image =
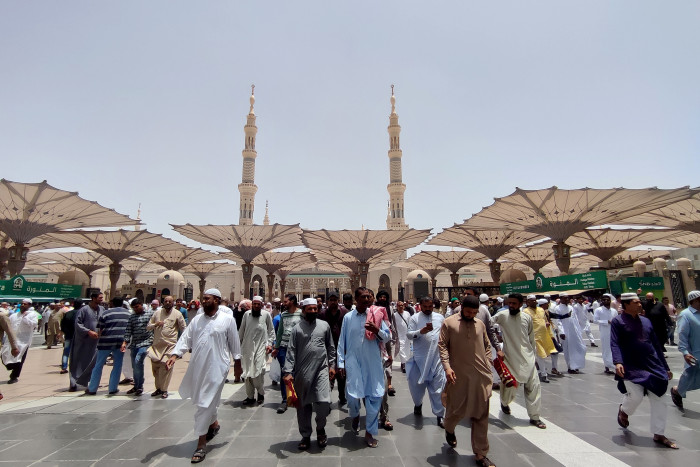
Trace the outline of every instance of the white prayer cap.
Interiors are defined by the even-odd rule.
[[[310,305],[318,305],[317,299],[313,298],[307,298],[302,301],[301,306],[304,307]]]
[[[544,298],[549,300],[551,298],[550,294],[544,294]]]
[[[569,296],[568,294],[564,292],[564,293],[559,294],[559,298],[568,298]]]
[[[526,297],[527,300],[536,300],[536,296],[533,294],[528,294]]]
[[[639,299],[639,296],[635,293],[631,292],[633,293],[623,293],[621,296],[621,300],[623,301],[630,300]]]
[[[22,301],[22,303],[27,304],[31,304],[33,303],[31,299],[29,298],[24,298]]]
[[[483,302],[487,302],[489,299],[488,295],[484,293],[482,293],[479,297],[479,301],[483,303]]]
[[[258,301],[262,303],[264,300],[262,296],[254,296],[252,300],[253,301]]]
[[[70,303],[66,301],[64,304],[64,306],[70,306]]]
[[[613,300],[614,298],[612,294],[607,293],[603,295],[603,297],[607,297],[611,299],[609,300]]]
[[[218,289],[214,288],[210,288],[212,289],[207,289],[204,293],[205,295],[209,295],[219,297],[217,298],[222,298],[221,292]]]
[[[696,299],[700,298],[700,291],[698,290],[694,290],[688,293],[688,302],[690,302]]]
[[[503,303],[503,301],[504,301],[502,297],[498,297],[497,300],[499,303]]]
[[[538,299],[537,302],[538,305],[542,305],[547,303],[550,301],[542,297],[542,299]]]

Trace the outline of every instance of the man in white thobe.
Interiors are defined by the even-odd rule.
[[[433,414],[437,416],[437,425],[444,429],[443,417],[445,413],[445,409],[440,398],[446,382],[445,372],[440,359],[438,346],[440,335],[440,331],[444,318],[441,314],[433,312],[433,300],[426,296],[420,300],[421,311],[413,315],[409,322],[407,336],[413,343],[413,355],[406,364],[408,386],[414,403],[414,416],[422,416],[422,405],[424,396],[427,388]]]
[[[1,352],[2,362],[10,373],[10,378],[7,384],[13,384],[17,382],[22,370],[29,348],[31,345],[34,331],[37,327],[39,318],[32,305],[32,300],[27,298],[23,300],[19,311],[10,315],[9,320],[16,339],[16,347],[19,351],[17,354],[7,338],[2,346]]]
[[[197,315],[190,323],[180,337],[166,364],[170,370],[178,358],[191,349],[192,355],[186,372],[179,388],[182,399],[191,398],[193,404],[197,406],[194,416],[194,432],[198,439],[197,448],[191,458],[192,463],[202,462],[206,455],[206,444],[221,430],[217,417],[217,410],[230,365],[230,355],[240,359],[240,342],[234,316],[219,311],[222,295],[218,289],[207,289],[202,298],[203,314]]]
[[[615,374],[612,370],[614,367],[611,346],[611,323],[613,318],[618,315],[617,311],[611,308],[612,294],[604,294],[600,301],[602,305],[594,310],[594,321],[599,327],[602,352],[602,356],[604,363],[606,374]]]
[[[392,316],[393,325],[397,335],[395,351],[395,357],[399,358],[402,372],[406,372],[405,364],[410,359],[412,351],[410,342],[407,337],[408,325],[411,315],[408,311],[405,310],[405,305],[403,301],[398,301]]]
[[[366,428],[365,441],[369,447],[376,447],[378,443],[374,437],[378,432],[379,412],[385,390],[385,381],[381,347],[391,339],[391,333],[381,313],[374,314],[369,308],[372,299],[369,290],[360,286],[355,292],[356,308],[344,316],[337,351],[337,364],[340,374],[346,376],[346,390],[349,414],[352,419],[352,429],[355,434],[359,433],[361,399],[364,399],[366,412]]]
[[[507,301],[508,310],[503,310],[494,315],[492,320],[500,326],[504,342],[503,350],[498,350],[497,355],[503,359],[515,379],[524,389],[526,408],[531,424],[543,430],[546,426],[540,419],[541,397],[541,388],[535,364],[536,342],[532,317],[528,314],[520,311],[523,304],[523,297],[520,293],[509,294]],[[509,405],[515,398],[517,387],[508,387],[504,384],[501,388],[501,410],[509,416],[511,412]]]
[[[239,333],[241,344],[241,353],[242,377],[245,383],[246,397],[242,402],[243,405],[251,405],[256,402],[255,394],[257,390],[257,403],[261,405],[264,401],[264,378],[267,359],[273,348],[275,337],[275,333],[272,318],[269,312],[263,309],[263,297],[255,296],[252,301],[252,306],[251,310],[246,311],[242,318]]]
[[[585,361],[586,347],[583,341],[581,328],[579,324],[579,320],[573,315],[573,309],[569,304],[570,299],[567,293],[563,293],[559,295],[560,303],[552,310],[550,310],[550,318],[558,327],[561,344],[563,348],[569,374],[579,374],[581,369],[585,367]]]
[[[584,297],[579,295],[576,299],[576,303],[572,307],[575,315],[578,320],[579,326],[584,334],[585,333],[589,340],[592,347],[597,347],[592,331],[590,329],[589,314],[587,309],[584,303]]]

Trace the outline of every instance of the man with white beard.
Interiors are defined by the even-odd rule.
[[[594,322],[598,324],[599,328],[602,351],[602,357],[604,362],[606,374],[615,374],[612,370],[614,367],[612,356],[611,343],[611,323],[613,318],[618,315],[617,311],[611,308],[612,294],[604,294],[601,299],[601,306],[595,309],[594,314]]]
[[[559,294],[560,302],[555,308],[550,311],[550,319],[556,320],[556,324],[559,330],[559,335],[564,352],[569,374],[579,374],[581,369],[585,367],[585,361],[586,347],[582,338],[582,333],[578,320],[573,314],[573,310],[569,303],[570,299],[567,293]]]

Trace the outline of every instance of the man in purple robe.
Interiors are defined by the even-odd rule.
[[[667,408],[662,398],[665,394],[672,375],[663,354],[662,347],[655,334],[651,321],[640,314],[642,310],[642,303],[636,293],[624,293],[621,298],[623,312],[611,320],[611,348],[616,371],[615,378],[618,382],[618,389],[625,395],[618,411],[618,424],[625,429],[629,426],[628,417],[634,413],[646,394],[650,404],[650,424],[654,442],[673,449],[678,449],[675,443],[669,440],[664,434],[666,424]]]

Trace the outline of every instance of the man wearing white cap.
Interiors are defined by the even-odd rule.
[[[487,294],[483,293],[478,296],[479,306],[476,318],[480,320],[485,324],[487,335],[494,353],[500,348],[497,335],[494,324],[491,319],[491,315],[487,305],[489,298]],[[492,390],[500,390],[500,378],[495,368],[491,364],[492,380]],[[462,310],[458,309],[457,314]]]
[[[17,354],[13,349],[8,339],[1,349],[2,362],[10,373],[10,378],[7,384],[13,384],[17,382],[22,370],[23,365],[26,359],[27,352],[32,342],[33,334],[38,325],[38,316],[33,307],[31,299],[26,298],[22,302],[19,312],[13,313],[10,317],[10,324],[15,335],[16,341],[16,347],[20,350]]]
[[[578,320],[573,314],[573,310],[569,303],[570,299],[567,293],[563,293],[559,295],[560,302],[554,309],[550,311],[550,318],[554,320],[559,330],[559,334],[568,368],[568,374],[579,374],[581,369],[585,367],[585,361],[586,347],[582,337],[582,332]]]
[[[219,311],[222,296],[218,289],[207,289],[202,298],[203,314],[198,314],[190,323],[180,337],[166,364],[171,371],[175,361],[192,348],[191,360],[178,390],[183,399],[191,398],[193,404],[197,406],[194,416],[194,432],[198,439],[197,448],[190,459],[193,464],[203,461],[206,455],[206,443],[215,437],[221,428],[217,419],[217,408],[220,402],[221,395],[230,366],[230,355],[240,359],[240,342],[234,316]]]
[[[662,398],[665,394],[668,387],[668,382],[673,376],[663,355],[662,346],[658,341],[651,322],[645,317],[641,316],[642,304],[636,293],[624,293],[621,297],[623,312],[611,320],[611,347],[616,370],[615,378],[618,382],[618,388],[624,396],[618,412],[617,421],[622,428],[627,428],[629,424],[628,417],[634,414],[646,394],[650,404],[650,424],[654,442],[673,449],[678,449],[675,443],[669,440],[664,434],[666,424],[667,408]]]
[[[553,342],[547,329],[548,324],[544,310],[538,306],[537,300],[535,294],[531,294],[526,296],[526,307],[522,310],[532,318],[536,346],[535,357],[538,368],[538,375],[541,383],[549,383],[546,366],[545,359],[557,351],[553,344]]]
[[[307,298],[301,303],[304,319],[294,326],[290,334],[284,365],[282,371],[285,381],[291,381],[298,396],[297,419],[302,440],[297,447],[301,450],[309,449],[312,430],[311,417],[314,410],[316,414],[316,423],[317,441],[320,448],[327,446],[327,436],[325,430],[327,416],[330,411],[331,393],[330,380],[334,378],[335,372],[336,353],[330,326],[327,322],[318,319],[318,301],[313,298]]]
[[[576,302],[572,306],[576,319],[578,319],[579,325],[582,331],[588,338],[592,347],[597,347],[594,337],[590,329],[590,324],[588,318],[588,312],[584,303],[585,299],[583,295],[576,296]]]
[[[612,370],[614,368],[611,349],[610,332],[612,319],[618,314],[617,311],[611,308],[611,303],[613,298],[611,294],[604,294],[601,298],[601,306],[594,310],[594,322],[598,324],[599,328],[602,351],[602,356],[606,374],[615,374]]]
[[[246,311],[242,318],[239,333],[241,345],[241,353],[242,377],[245,383],[246,397],[243,401],[243,405],[251,405],[256,402],[255,393],[257,389],[257,403],[261,405],[264,401],[264,378],[267,359],[273,348],[275,337],[274,327],[270,313],[263,309],[263,297],[255,296],[252,301],[252,308]]]
[[[679,336],[678,350],[682,353],[685,361],[685,368],[679,380],[678,385],[671,389],[672,400],[679,408],[683,408],[683,403],[682,399],[686,397],[686,391],[700,389],[700,368],[697,361],[700,356],[700,291],[694,290],[688,294],[688,301],[689,305],[687,309],[682,311],[677,321]]]

